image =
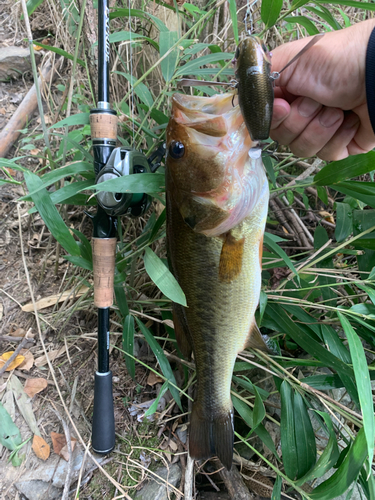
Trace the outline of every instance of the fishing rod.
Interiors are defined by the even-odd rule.
[[[105,454],[113,450],[115,443],[115,426],[112,383],[112,374],[110,370],[109,343],[110,308],[113,304],[118,216],[125,215],[136,217],[143,215],[151,205],[151,197],[144,193],[115,193],[100,191],[96,196],[98,206],[96,214],[92,216],[93,226],[92,248],[94,281],[94,303],[98,311],[98,366],[95,375],[93,419],[92,424],[92,447],[95,452]],[[108,0],[98,0],[98,106],[90,111],[90,122],[96,184],[112,179],[134,174],[155,172],[165,153],[165,144],[160,145],[149,159],[141,152],[127,147],[116,147],[117,137],[117,112],[111,108],[109,101],[109,60],[110,56],[109,33],[109,15]]]

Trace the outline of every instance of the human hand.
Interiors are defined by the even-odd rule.
[[[316,155],[325,160],[340,160],[348,156],[367,152],[375,147],[375,137],[368,114],[365,84],[365,64],[367,45],[372,30],[375,26],[375,20],[368,20],[338,31],[326,33],[324,37],[282,73],[276,82],[273,115],[270,136],[281,144],[289,146],[292,152],[298,156],[305,157]],[[272,51],[272,71],[279,71],[308,43],[309,37],[297,41],[284,44]]]

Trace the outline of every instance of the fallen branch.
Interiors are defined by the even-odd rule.
[[[31,88],[14,114],[0,134],[0,157],[4,158],[9,152],[11,148],[20,135],[21,131],[37,109],[37,97],[35,83]],[[54,68],[50,61],[41,69],[41,75],[38,80],[40,85],[41,87],[44,83],[48,83],[55,78],[56,74],[53,70]]]

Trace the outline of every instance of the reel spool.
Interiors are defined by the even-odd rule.
[[[134,174],[151,173],[151,168],[149,162],[144,154],[139,151],[125,147],[119,147],[114,149],[105,167],[100,170],[96,178],[96,184],[112,179]],[[137,217],[143,215],[148,209],[151,203],[151,196],[144,193],[115,193],[103,191],[96,194],[97,202],[109,216],[116,216],[127,215],[133,217]]]

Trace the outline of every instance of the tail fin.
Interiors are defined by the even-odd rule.
[[[233,416],[233,410],[225,411],[217,415],[210,415],[205,418],[199,410],[199,406],[194,403],[190,421],[189,446],[190,457],[197,460],[206,459],[216,455],[229,472],[232,465],[234,439]]]

